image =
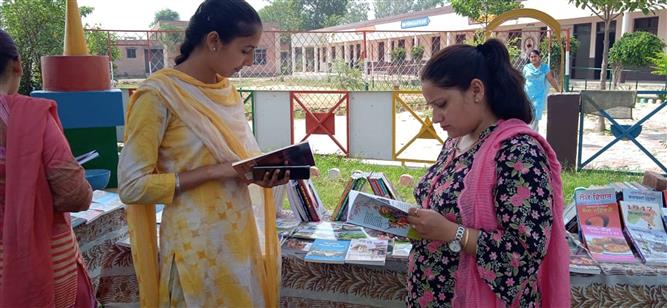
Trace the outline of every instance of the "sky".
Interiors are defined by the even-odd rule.
[[[82,22],[92,25],[99,24],[102,29],[122,30],[147,30],[157,11],[168,8],[179,13],[181,20],[188,20],[192,15],[203,0],[100,0],[78,0],[79,6],[89,6],[95,8],[92,14],[85,18]],[[267,0],[246,0],[257,10],[269,4]]]

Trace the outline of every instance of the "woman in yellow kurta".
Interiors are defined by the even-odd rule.
[[[139,281],[142,306],[237,307],[272,307],[278,304],[279,257],[275,226],[275,211],[271,187],[286,183],[288,175],[279,179],[277,172],[254,183],[267,188],[251,185],[231,168],[231,163],[258,154],[259,149],[246,121],[240,97],[227,78],[245,66],[252,64],[254,50],[261,36],[261,21],[254,9],[243,0],[205,0],[191,19],[175,68],[161,70],[147,79],[133,96],[128,107],[126,127],[126,143],[119,162],[119,188],[121,199],[128,204],[128,218],[134,261]],[[158,266],[155,233],[154,203],[165,204],[160,231]]]

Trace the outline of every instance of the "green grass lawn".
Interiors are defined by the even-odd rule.
[[[413,176],[416,182],[426,173],[426,167],[419,168],[396,166],[388,166],[362,163],[362,161],[357,159],[349,159],[341,156],[327,155],[316,155],[315,157],[317,166],[320,170],[322,176],[313,178],[316,189],[326,208],[332,211],[338,203],[344,188],[350,176],[354,171],[375,172],[383,172],[398,191],[403,200],[410,203],[414,203],[413,187],[404,187],[398,185],[398,180],[401,174],[409,174]],[[641,177],[639,176],[616,172],[602,171],[583,171],[579,172],[569,171],[562,172],[562,174],[565,203],[568,204],[572,198],[575,187],[587,187],[593,185],[601,185],[613,182],[634,181],[641,181]],[[332,168],[338,168],[341,172],[342,178],[334,181],[328,179],[327,171]],[[287,198],[285,198],[284,208],[289,208],[287,202]]]

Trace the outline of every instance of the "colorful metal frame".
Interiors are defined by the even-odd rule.
[[[657,113],[664,108],[667,107],[667,101],[663,102],[652,111],[635,123],[629,127],[625,128],[622,126],[610,115],[602,108],[593,102],[591,100],[591,103],[601,115],[619,128],[620,134],[614,138],[611,142],[599,150],[584,162],[582,162],[583,148],[583,127],[584,123],[583,102],[580,102],[579,123],[579,136],[577,162],[577,171],[581,170],[587,165],[619,141],[624,140],[628,140],[635,144],[639,149],[657,165],[662,169],[663,173],[667,174],[667,168],[652,154],[630,134],[640,128],[643,123],[647,121]],[[667,94],[667,91],[637,91],[637,94]]]
[[[255,91],[251,90],[247,90],[239,89],[238,92],[241,97],[243,106],[244,105],[250,102],[251,106],[252,130],[253,134],[257,137],[256,128],[256,124],[254,114],[255,116]]]
[[[429,135],[433,139],[438,140],[440,144],[444,144],[444,142],[437,134],[434,129],[430,117],[422,118],[401,98],[401,94],[422,94],[422,91],[392,91],[392,124],[393,128],[392,133],[392,156],[393,160],[404,162],[431,163],[436,162],[432,160],[426,160],[403,158],[397,157],[402,153],[419,138],[425,135]],[[399,150],[396,149],[396,141],[397,143],[396,133],[397,127],[396,122],[397,106],[398,104],[402,105],[414,117],[422,124],[422,129],[409,141]]]
[[[349,125],[350,121],[349,110],[349,91],[289,91],[290,101],[291,144],[294,144],[294,121],[295,103],[302,108],[307,115],[312,117],[315,121],[317,125],[306,130],[306,136],[299,142],[307,140],[317,129],[323,130],[341,150],[345,154],[346,158],[350,156],[349,146],[350,142],[350,130]],[[342,95],[336,104],[328,109],[324,118],[318,119],[313,113],[310,108],[300,100],[299,96],[304,94],[306,95],[313,94],[335,94]],[[330,132],[324,124],[329,118],[333,116],[335,120],[335,112],[345,103],[345,114],[347,122],[346,129],[346,146],[342,145],[335,136],[335,132]]]

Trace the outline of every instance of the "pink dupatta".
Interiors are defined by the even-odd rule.
[[[538,270],[538,286],[541,292],[541,307],[570,307],[569,253],[563,221],[563,206],[562,183],[560,176],[561,167],[555,153],[546,140],[520,120],[512,119],[498,122],[498,126],[487,138],[476,154],[471,169],[464,179],[465,188],[461,193],[458,203],[463,223],[466,227],[488,231],[496,230],[498,226],[493,195],[493,190],[496,184],[495,157],[503,141],[519,134],[525,134],[534,138],[539,142],[546,153],[550,170],[550,180],[553,196],[552,208],[553,220],[551,232],[547,242],[547,253]],[[504,303],[481,278],[476,261],[476,257],[471,255],[462,255],[456,275],[456,283],[453,307],[505,307]],[[518,306],[520,295],[511,305]]]
[[[50,250],[54,217],[53,202],[42,159],[43,140],[49,117],[53,117],[60,127],[55,101],[17,95],[6,96],[11,116],[7,128],[6,179],[6,195],[2,237],[4,249],[4,270],[0,292],[0,307],[54,307],[54,284]]]

